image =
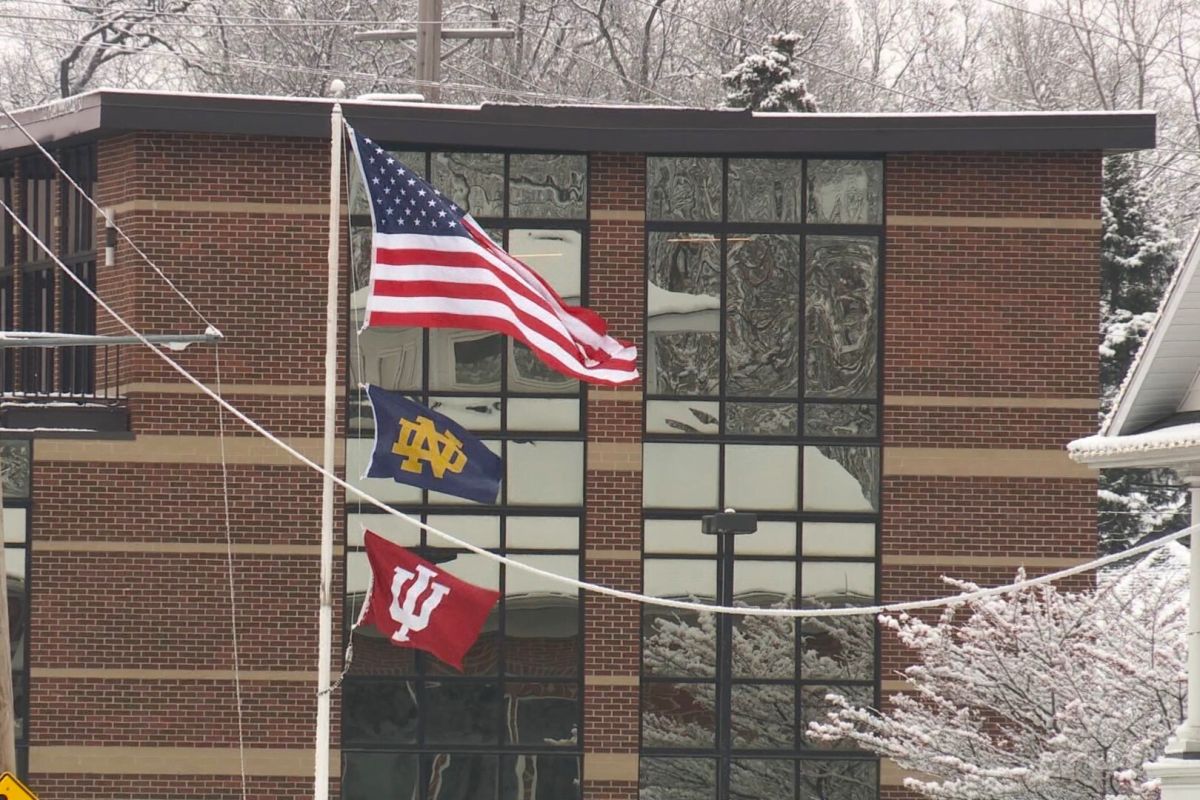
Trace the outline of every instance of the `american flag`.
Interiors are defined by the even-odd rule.
[[[504,333],[526,344],[544,363],[559,372],[591,383],[617,385],[637,380],[636,349],[607,335],[607,325],[596,313],[566,304],[536,272],[498,247],[471,216],[380,145],[350,129],[350,133],[370,199],[373,227],[372,259],[364,328],[405,326],[435,328],[444,327],[478,329]]]

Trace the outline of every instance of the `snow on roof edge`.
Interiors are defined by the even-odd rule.
[[[1193,447],[1200,447],[1200,423],[1190,423],[1137,434],[1122,436],[1113,436],[1098,434],[1074,440],[1067,444],[1067,451],[1071,458],[1077,461],[1118,454],[1172,450]]]

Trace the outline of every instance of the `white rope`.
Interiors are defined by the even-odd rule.
[[[227,571],[230,606],[230,618],[235,697],[242,797],[245,800],[248,796],[243,717],[243,703],[241,686],[239,640],[237,627],[238,615],[235,585],[228,466],[226,455],[224,408],[218,404],[218,416],[224,517],[227,563]],[[215,377],[218,393],[222,393],[222,375],[220,357],[220,343],[214,346]]]
[[[75,274],[36,235],[7,204],[0,200],[0,204],[21,229],[48,252],[56,265],[82,288],[96,303],[179,374],[259,434],[309,468],[329,478],[348,492],[382,511],[428,532],[457,547],[510,567],[577,589],[639,603],[704,613],[718,613],[739,616],[765,616],[803,618],[871,615],[929,608],[961,603],[1041,585],[1095,569],[1156,548],[1189,535],[1200,526],[1194,526],[1132,549],[1042,576],[1002,586],[933,599],[883,605],[828,609],[763,608],[713,605],[654,597],[586,582],[543,570],[492,552],[454,536],[389,506],[363,490],[343,480],[280,439],[231,404],[154,345],[96,294],[94,290]]]
[[[166,283],[201,320],[210,329],[220,335],[220,332],[164,272],[125,232],[116,222],[105,209],[101,208],[96,202],[74,179],[68,172],[16,118],[6,105],[0,105],[0,110],[29,140],[45,158],[49,160],[59,172],[70,184],[106,221],[106,225],[113,228],[121,237]]]

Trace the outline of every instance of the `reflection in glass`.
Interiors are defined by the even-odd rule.
[[[700,444],[648,443],[643,444],[643,481],[644,503],[645,507],[712,509],[717,502],[719,448],[715,445]]]
[[[752,685],[736,684],[731,687],[730,708],[733,747],[759,749],[789,749],[793,746],[795,734],[795,690],[791,684],[760,684]]]
[[[825,699],[828,694],[839,694],[854,706],[862,708],[874,706],[874,688],[866,686],[849,686],[809,685],[801,688],[802,737],[807,747],[826,749],[856,749],[856,744],[850,740],[845,739],[829,742],[807,734],[810,722],[828,723],[827,713],[835,707]]]
[[[835,446],[821,445],[804,447],[804,508],[808,510],[855,512],[873,512],[879,509],[880,467],[880,455],[878,447],[858,446]]]
[[[508,674],[531,676],[567,676],[577,674],[579,666],[579,591],[555,581],[519,569],[505,567],[506,670]],[[547,572],[571,578],[578,578],[579,559],[577,555],[531,556],[518,554],[514,559]]]
[[[758,520],[757,531],[747,534],[740,534],[734,537],[734,547],[737,559],[750,555],[793,556],[796,552],[796,524],[792,522]],[[794,587],[782,593],[788,596],[794,594]],[[709,535],[705,538],[718,538]]]
[[[805,365],[806,397],[875,398],[877,371],[877,291],[878,241],[873,237],[829,236],[810,236],[806,246]]]
[[[510,441],[507,446],[506,469],[507,497],[510,504],[562,505],[581,505],[583,501],[583,443],[552,441]]]
[[[533,229],[517,228],[509,231],[509,243],[508,252],[532,268],[565,300],[576,304],[581,296],[582,235],[579,231],[555,229]]]
[[[729,787],[729,796],[731,800],[764,800],[764,798],[792,798],[794,794],[794,770],[793,761],[789,759],[733,759],[730,764]]]
[[[423,757],[425,773],[428,777],[426,800],[494,800],[497,780],[498,756],[457,753],[440,753]],[[397,796],[399,800],[408,800],[408,796]],[[390,793],[379,796],[391,798]]]
[[[442,153],[434,153],[432,164],[432,184],[440,189],[444,194],[475,217],[504,216],[504,173],[503,155],[498,153]]]
[[[785,403],[760,403],[728,402],[725,406],[726,433],[737,435],[770,436],[788,436],[795,435],[797,431],[797,408],[795,404]]]
[[[639,800],[716,800],[716,763],[714,759],[698,758],[667,758],[642,756],[639,760]]]
[[[425,687],[425,707],[423,715],[426,740],[431,743],[458,744],[494,744],[498,743],[501,705],[500,689],[494,684],[451,682],[426,682]]]
[[[430,408],[450,418],[470,431],[496,431],[501,429],[501,399],[495,398],[477,397],[473,398],[461,397],[430,397],[428,404]]]
[[[799,800],[876,800],[878,793],[877,761],[830,760],[826,761],[808,760],[799,760]]]
[[[846,404],[806,404],[804,409],[805,421],[805,434],[811,436],[850,437],[874,437],[877,433],[877,411],[874,405]]]
[[[579,800],[581,784],[579,756],[565,756],[521,754],[501,757],[501,776],[500,797],[509,800]]]
[[[568,549],[573,550],[579,548],[580,519],[576,517],[535,517],[509,516],[506,521],[506,547],[511,548]]]
[[[576,399],[510,398],[508,402],[507,426],[510,431],[578,431],[580,427],[580,401]]]
[[[347,682],[343,690],[342,711],[343,741],[346,746],[363,746],[410,743],[415,741],[417,725],[417,701],[415,684],[405,681],[382,681],[372,680]]]
[[[882,163],[878,161],[850,160],[809,160],[808,165],[808,222],[839,224],[880,224],[882,220]]]
[[[431,514],[427,518],[428,524],[441,530],[449,532],[455,536],[479,547],[495,548],[500,546],[499,518],[489,515],[463,515]],[[428,543],[439,549],[433,552],[440,554],[447,552],[439,548],[440,538],[435,535],[427,535]],[[473,562],[494,580],[495,570],[480,562]]]
[[[732,618],[732,669],[735,677],[756,678],[789,678],[795,675],[794,663],[795,618],[750,616]],[[795,593],[796,565],[794,561],[736,560],[734,566],[734,605],[771,608],[790,607]]]
[[[728,196],[730,222],[798,222],[800,217],[802,186],[802,161],[793,159],[729,159]]]
[[[726,342],[726,389],[729,394],[774,397],[796,396],[799,379],[799,236],[758,234],[730,238],[728,254],[725,318]]]
[[[648,391],[655,394],[684,395],[712,395],[717,393],[719,377],[720,252],[718,239],[711,235],[659,232],[651,232],[648,236],[647,275]]]
[[[695,157],[648,157],[646,168],[647,194],[647,219],[655,220],[715,221],[720,219],[722,183],[720,159]]]
[[[718,537],[701,533],[699,518],[691,520],[664,520],[648,519],[644,521],[644,552],[649,553],[698,554],[716,554],[716,550]]]
[[[802,525],[802,553],[807,556],[872,557],[875,553],[876,529],[874,523],[805,522]]]
[[[406,754],[359,752],[344,752],[341,795],[344,800],[377,800],[382,797],[411,798],[417,796],[418,773],[418,756]]]
[[[552,746],[570,747],[579,744],[579,698],[578,685],[573,683],[535,683],[509,682],[505,684],[506,743],[531,745],[539,747]]]
[[[741,510],[792,510],[797,506],[799,449],[794,446],[738,445],[729,443],[725,448],[725,504]]]
[[[385,502],[402,503],[413,503],[420,502],[421,490],[416,487],[399,483],[389,478],[363,478],[369,464],[374,444],[373,436],[369,438],[355,437],[346,439],[346,475],[349,482]],[[347,498],[351,496],[347,489]]]
[[[510,216],[538,218],[582,218],[586,216],[586,193],[587,159],[586,155],[566,154],[511,154],[510,159]]]
[[[642,685],[642,744],[648,747],[709,748],[714,746],[716,721],[716,686],[711,683],[670,683],[648,682]]]
[[[646,674],[668,677],[712,677],[716,669],[716,620],[712,614],[698,614],[648,605],[643,605],[643,666]],[[717,580],[716,562],[702,559],[679,560],[661,559],[646,559],[644,570],[645,592],[653,596],[712,603],[716,596]]]
[[[647,433],[689,434],[709,434],[714,435],[719,432],[718,403],[707,401],[681,401],[649,400],[646,404],[646,419],[645,424]]]
[[[30,493],[31,457],[30,440],[0,440],[0,472],[3,482],[3,498],[28,498]]]
[[[505,351],[505,337],[499,334],[472,330],[446,329],[434,329],[429,332],[430,358],[429,386],[432,390],[469,391],[494,391],[500,389],[501,369],[501,360]]]
[[[9,544],[25,542],[28,522],[28,509],[23,507],[5,507],[3,511],[3,532],[4,542]]]

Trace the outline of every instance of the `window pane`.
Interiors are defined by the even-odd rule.
[[[647,433],[694,434],[716,435],[719,429],[718,402],[694,401],[675,401],[651,400],[646,402],[646,429]]]
[[[755,234],[729,237],[725,319],[726,343],[726,391],[732,395],[771,397],[796,396],[799,379],[799,237],[771,234]]]
[[[802,553],[807,556],[856,556],[869,557],[875,554],[876,529],[873,523],[804,522],[802,526]]]
[[[819,445],[804,448],[804,508],[808,510],[853,512],[873,512],[879,509],[880,461],[879,448],[873,447]]]
[[[506,547],[511,548],[567,549],[578,549],[580,545],[580,519],[575,517],[533,517],[511,516],[506,520]]]
[[[511,567],[505,566],[506,670],[508,674],[522,675],[569,676],[577,674],[579,669],[580,637],[579,591],[562,583]],[[514,559],[547,572],[571,578],[578,578],[579,556],[540,556],[518,555]]]
[[[495,800],[498,760],[497,756],[456,753],[441,753],[431,756],[424,756],[425,773],[428,777],[427,800]],[[398,800],[408,800],[408,796],[396,796]],[[384,794],[380,798],[390,798],[396,795]]]
[[[693,157],[648,157],[646,168],[647,194],[647,219],[655,220],[718,221],[721,216],[722,169],[720,159]]]
[[[532,755],[502,756],[500,800],[579,800],[581,786],[580,759],[574,756]]]
[[[646,553],[716,554],[718,536],[701,533],[701,521],[697,518],[692,520],[644,520],[644,549]]]
[[[3,478],[3,498],[28,498],[30,494],[31,452],[29,440],[2,440],[0,444],[0,468]]]
[[[735,677],[756,678],[790,678],[794,676],[795,620],[790,618],[757,616],[753,617],[735,617],[732,621],[732,668]],[[734,564],[734,604],[739,605],[772,608],[790,607],[795,594],[796,564],[790,561],[740,560]]]
[[[710,683],[670,683],[646,682],[642,685],[642,731],[643,745],[649,747],[693,748],[713,748],[715,741],[716,711],[716,686]]]
[[[417,719],[416,685],[407,681],[350,680],[346,682],[343,690],[342,721],[344,747],[413,743],[416,739]]]
[[[714,800],[716,796],[716,763],[714,759],[694,758],[663,758],[642,756],[639,761],[639,800]]]
[[[862,437],[872,437],[878,435],[877,420],[877,408],[872,405],[846,404],[806,404],[804,410],[806,436]]]
[[[790,759],[733,759],[730,764],[729,793],[730,800],[762,800],[766,798],[777,798],[781,799],[794,797],[794,762]]]
[[[805,357],[806,397],[874,398],[877,392],[878,264],[878,240],[873,237],[810,236],[806,247]]]
[[[802,161],[785,159],[729,159],[729,220],[737,222],[799,222],[802,191]]]
[[[540,218],[582,218],[586,216],[586,193],[587,159],[586,155],[562,154],[512,154],[510,158],[510,216]]]
[[[382,797],[413,798],[417,796],[418,773],[418,759],[416,755],[386,753],[344,752],[342,783],[342,799],[347,800],[377,800]]]
[[[714,445],[659,443],[644,443],[643,448],[644,506],[649,507],[714,509],[718,502],[718,447]]]
[[[501,361],[505,352],[505,339],[502,335],[483,331],[448,329],[429,330],[430,351],[429,386],[433,391],[496,391],[500,390],[501,370]]]
[[[653,394],[680,395],[714,395],[718,392],[719,372],[720,255],[719,238],[707,234],[650,232],[647,245],[647,391]]]
[[[552,399],[512,398],[507,401],[508,407],[507,425],[510,431],[580,431],[580,401],[576,399]]]
[[[430,397],[428,405],[431,409],[450,418],[470,431],[498,431],[501,427],[501,400],[497,398],[475,397]]]
[[[846,160],[809,160],[808,165],[808,202],[807,221],[811,223],[854,224],[880,224],[882,220],[882,163],[878,161]]]
[[[834,708],[833,704],[826,700],[826,695],[837,694],[845,698],[851,705],[862,708],[874,707],[874,688],[865,686],[843,686],[817,685],[802,687],[801,693],[802,728],[801,733],[806,746],[821,749],[856,749],[857,745],[851,740],[826,741],[808,734],[809,724],[813,722],[828,722],[827,713]]]
[[[738,557],[750,555],[768,555],[793,556],[796,552],[796,525],[792,522],[770,521],[759,520],[755,533],[734,536],[734,548]]]
[[[506,742],[510,744],[525,744],[538,747],[553,746],[576,746],[579,742],[579,685],[572,683],[557,683],[507,682],[505,688],[508,726]]]
[[[502,216],[504,212],[504,155],[497,153],[434,153],[432,164],[432,184],[445,195],[476,217]]]
[[[875,800],[878,796],[878,763],[873,761],[858,761],[836,760],[822,761],[805,759],[799,761],[799,800]]]
[[[351,365],[354,381],[376,385],[391,390],[417,390],[422,382],[422,331],[418,329],[404,329],[370,328],[351,339],[353,352]],[[356,303],[365,301],[365,289],[361,289],[351,300]],[[362,316],[359,309],[355,325],[361,325]]]
[[[445,682],[427,682],[424,689],[426,705],[423,717],[426,741],[430,743],[456,744],[495,745],[499,742],[501,699],[499,688],[494,684],[482,684],[449,681]]]
[[[28,512],[27,508],[3,508],[3,538],[5,543],[23,543],[26,539]]]
[[[581,505],[583,501],[583,443],[547,441],[528,442],[510,441],[507,447],[507,497],[510,504]]]
[[[431,515],[426,518],[429,525],[470,543],[480,547],[495,548],[500,546],[500,527],[498,517],[475,515]],[[451,545],[436,534],[426,533],[427,544],[435,548],[449,547]]]
[[[792,749],[795,736],[795,689],[790,685],[779,684],[765,685],[744,685],[736,684],[731,687],[730,707],[733,747],[741,748],[764,749]]]
[[[788,510],[797,508],[798,468],[799,449],[791,446],[730,445],[725,446],[725,505],[739,510],[768,509]]]
[[[643,606],[643,663],[646,674],[670,677],[709,677],[716,674],[716,621],[712,614],[699,614],[647,604]],[[708,560],[683,560],[647,559],[644,568],[645,592],[654,596],[712,603],[716,594],[716,563]]]
[[[771,436],[795,436],[798,425],[798,409],[794,403],[748,403],[730,402],[725,405],[726,433],[738,435]]]

